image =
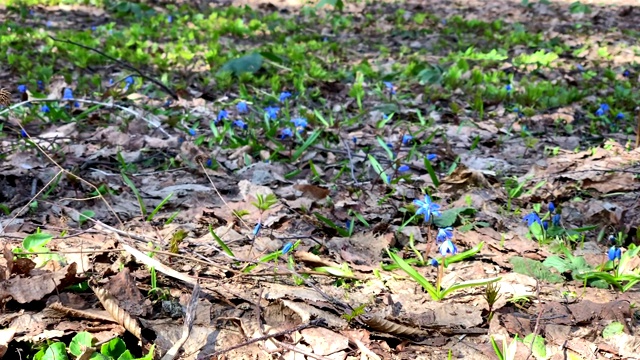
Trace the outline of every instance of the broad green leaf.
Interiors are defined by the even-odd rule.
[[[90,333],[86,332],[78,332],[73,338],[69,346],[69,352],[77,357],[83,353],[85,349],[93,346],[92,341],[93,337]]]
[[[94,217],[96,214],[94,211],[90,210],[84,210],[79,214],[78,221],[79,225],[81,225],[85,222],[90,218]]]
[[[104,355],[112,358],[117,359],[127,350],[126,345],[122,339],[119,338],[115,338],[110,341],[102,345],[100,352]]]
[[[244,73],[250,73],[252,74],[256,72],[262,67],[263,59],[262,55],[255,52],[235,59],[230,60],[223,65],[219,71],[220,72],[231,72],[232,74],[237,76]]]
[[[564,281],[563,277],[557,274],[552,273],[548,268],[544,266],[541,262],[526,258],[520,257],[512,257],[509,261],[513,266],[513,270],[514,272],[530,276],[537,279],[546,281],[552,283],[560,283]]]
[[[539,335],[534,336],[532,332],[523,339],[523,343],[530,347],[533,354],[536,359],[547,359],[546,348],[544,341],[544,338]]]
[[[23,241],[23,248],[29,251],[35,251],[31,249],[44,247],[48,242],[52,240],[53,236],[49,234],[43,233],[34,233],[36,234],[31,234],[25,237]]]
[[[606,339],[613,337],[622,333],[623,333],[624,329],[624,325],[619,322],[615,321],[605,327],[602,333],[603,338]]]
[[[441,216],[433,218],[433,221],[436,226],[442,228],[446,227],[453,226],[456,220],[458,215],[464,212],[468,212],[473,213],[476,211],[474,208],[468,207],[460,207],[458,208],[454,208],[446,210],[441,212]]]
[[[335,267],[330,266],[318,267],[313,270],[317,271],[330,274],[335,276],[351,278],[355,276],[354,275],[350,268],[349,270],[348,264],[347,266]],[[342,264],[345,265],[347,264]]]
[[[55,342],[49,346],[43,355],[42,360],[68,360],[65,344],[61,342]]]

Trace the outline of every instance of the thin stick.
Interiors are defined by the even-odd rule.
[[[152,82],[157,85],[161,88],[167,93],[175,100],[180,100],[175,92],[159,81],[151,77],[144,74],[140,70],[133,66],[121,60],[115,58],[97,49],[69,40],[63,39],[59,39],[49,35],[50,38],[55,41],[60,42],[71,44],[80,47],[97,53],[138,74],[143,78]]]

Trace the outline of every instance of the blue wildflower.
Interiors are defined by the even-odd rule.
[[[133,85],[134,81],[134,78],[131,76],[129,76],[124,79],[126,80],[124,80],[128,87],[128,85]]]
[[[281,108],[277,107],[268,106],[268,107],[264,109],[265,113],[268,115],[269,119],[275,120],[277,117],[280,109]]]
[[[553,213],[555,211],[555,207],[556,208],[554,203],[553,202],[549,202],[548,207],[549,212]]]
[[[561,216],[560,214],[554,214],[552,218],[552,224],[555,226],[560,226]]]
[[[288,128],[285,128],[281,130],[279,138],[282,140],[289,138],[293,136],[293,134],[292,130]]]
[[[241,101],[236,104],[236,109],[240,114],[248,112],[248,107],[246,103],[247,102]]]
[[[41,106],[40,111],[44,113],[49,113],[50,111],[50,107],[49,109],[48,105],[45,104]]]
[[[50,21],[47,21],[45,25],[46,27],[50,27],[53,26],[53,22],[49,20]]]
[[[584,69],[583,65],[579,64],[576,65],[577,70],[582,71],[580,72],[585,71],[585,67]]]
[[[445,227],[447,228],[442,228],[438,229],[438,232],[436,238],[436,242],[439,243],[449,240],[453,238],[453,228],[451,227]]]
[[[292,249],[293,245],[291,242],[289,242],[283,246],[282,250],[282,254],[284,255],[288,253]]]
[[[210,168],[213,164],[211,157],[210,159],[209,157],[206,161],[206,167]]]
[[[436,267],[440,264],[438,263],[437,259],[431,259],[429,263],[430,263],[431,266]]]
[[[111,86],[115,83],[114,82],[113,78],[110,78],[108,81],[108,85]]]
[[[618,120],[623,120],[625,117],[623,113],[621,112],[617,113],[617,114],[615,118]]]
[[[42,80],[38,80],[37,83],[37,87],[38,91],[42,91],[46,88],[44,86],[44,82]]]
[[[23,129],[22,128],[20,132],[21,136],[21,137],[25,138],[28,137],[28,136],[25,130]]]
[[[63,95],[62,100],[73,100],[74,98],[73,92],[71,88],[65,88],[63,92]]]
[[[527,226],[532,226],[532,224],[537,223],[542,226],[542,222],[540,218],[537,213],[533,212],[523,217],[523,221],[527,222]]]
[[[625,69],[623,73],[624,78],[625,77],[629,77],[630,75],[630,71],[627,69]]]
[[[432,161],[436,160],[437,159],[437,155],[435,154],[428,154],[427,156],[427,160]]]
[[[392,82],[385,81],[383,83],[388,90],[389,90],[391,95],[395,95],[396,93],[396,91],[394,85],[393,86]]]
[[[404,165],[404,164],[399,167],[398,166],[398,171],[402,173],[403,172],[409,171],[410,169],[411,168],[407,165]]]
[[[609,111],[610,109],[609,105],[605,103],[603,103],[600,105],[600,109],[602,109],[605,113]]]
[[[279,101],[282,102],[286,102],[284,101],[292,96],[292,94],[291,93],[287,91],[282,91],[279,97]]]
[[[608,250],[607,254],[610,261],[614,261],[617,259],[619,260],[621,257],[621,249],[615,246],[613,246]]]
[[[77,101],[74,102],[74,107],[76,108],[80,108],[80,103]]]
[[[457,253],[457,248],[451,239],[447,239],[440,245],[439,250],[439,251],[442,256],[453,255]]]
[[[172,15],[168,15],[167,17],[167,21],[168,23],[172,23],[173,19]]]
[[[260,231],[262,226],[261,222],[259,221],[254,228],[253,233],[254,236],[258,236],[257,235]]]
[[[507,84],[505,87],[505,89],[507,92],[511,92],[512,90],[512,86],[511,84]]]
[[[595,115],[599,117],[603,116],[605,112],[604,111],[602,108],[598,108],[595,113]]]
[[[224,119],[228,119],[228,112],[225,110],[223,109],[218,113],[216,122],[220,122],[219,121]]]
[[[432,216],[441,216],[440,210],[440,205],[432,202],[430,196],[425,194],[424,201],[419,200],[417,199],[412,202],[419,207],[416,212],[416,215],[424,215],[425,222],[428,222]]]
[[[542,225],[545,231],[546,230],[547,230],[549,226],[549,222],[545,220],[546,221],[543,221]]]
[[[357,137],[354,136],[352,139],[352,140],[354,144],[354,146],[357,142]]]
[[[308,124],[306,119],[304,118],[295,118],[291,120],[291,121],[297,129],[301,132],[306,128]]]
[[[25,85],[18,85],[18,87],[17,87],[19,92],[21,93],[25,93],[27,90],[27,86]]]
[[[413,138],[414,137],[408,134],[404,134],[402,138],[402,142],[404,145],[408,145],[412,140]]]
[[[188,129],[188,132],[190,136],[195,136],[196,134],[196,130],[192,128]]]
[[[241,129],[246,130],[248,127],[248,125],[243,121],[239,119],[233,122],[233,126],[235,126]]]

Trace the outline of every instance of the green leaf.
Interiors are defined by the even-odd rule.
[[[296,150],[292,157],[292,161],[296,161],[308,147],[312,145],[320,135],[322,132],[321,130],[317,130],[312,133],[302,145],[298,148]]]
[[[328,5],[334,7],[337,11],[342,11],[344,7],[344,4],[342,0],[322,0],[318,2],[318,4],[314,7],[317,8],[315,9],[324,7]]]
[[[458,207],[460,208],[455,208],[443,211],[439,217],[433,217],[433,223],[438,227],[443,228],[453,226],[456,220],[458,215],[464,212],[468,212],[473,213],[476,211],[474,208],[468,207]]]
[[[336,231],[342,237],[349,237],[350,235],[347,229],[346,229],[342,227],[338,226],[329,219],[316,212],[314,214],[318,220],[319,220],[324,223],[328,226]]]
[[[66,347],[64,343],[60,342],[55,342],[48,347],[43,356],[41,360],[69,360],[66,352]]]
[[[330,274],[338,277],[353,278],[354,274],[346,263],[344,263],[339,267],[334,267],[330,266],[318,267],[313,270],[317,271]]]
[[[134,358],[131,354],[129,350],[127,350],[118,357],[118,360],[134,360]]]
[[[486,279],[482,279],[466,281],[461,283],[457,283],[453,285],[446,289],[442,290],[441,295],[443,299],[447,294],[466,288],[471,287],[481,286],[501,280],[501,277],[496,277],[494,278]]]
[[[141,358],[135,359],[138,360],[153,360],[154,358],[154,354],[155,344],[150,347],[148,354]]]
[[[52,240],[53,236],[49,234],[43,233],[34,233],[36,234],[31,234],[25,237],[22,244],[24,249],[28,251],[35,251],[31,249],[44,247],[48,242]]]
[[[94,217],[96,214],[94,211],[90,210],[84,210],[79,214],[78,221],[79,225],[81,225],[85,222],[90,218]]]
[[[260,52],[259,54],[264,58],[268,60],[278,64],[282,64],[284,63],[284,59],[274,53],[270,52]]]
[[[143,217],[147,215],[147,210],[142,197],[134,183],[129,179],[123,171],[121,175],[124,181],[131,189],[135,195],[138,201],[141,212]]]
[[[112,358],[117,359],[127,350],[124,341],[119,338],[115,338],[110,341],[106,343],[101,346],[101,351],[100,351],[103,355],[108,356]]]
[[[532,332],[523,339],[523,343],[530,347],[533,354],[536,359],[546,359],[546,347],[544,342],[544,338],[539,335],[534,336]]]
[[[537,279],[546,281],[552,283],[561,283],[565,280],[563,277],[557,274],[552,273],[548,268],[544,266],[541,262],[526,258],[520,257],[512,257],[509,261],[513,266],[513,271],[521,274],[530,276]]]
[[[171,192],[159,203],[149,215],[146,220],[149,222],[152,221],[155,216],[164,205],[170,200],[173,195],[173,192]]]
[[[536,220],[529,228],[532,234],[538,242],[539,241],[543,241],[545,237],[544,236],[544,230],[541,224],[539,224]]]
[[[605,327],[602,333],[603,338],[606,339],[613,337],[622,333],[623,333],[624,329],[624,325],[619,322],[615,321]]]
[[[492,335],[490,338],[490,339],[493,349],[499,360],[505,360],[504,357],[504,356],[501,350],[498,346]]]
[[[404,271],[417,282],[426,290],[433,300],[438,301],[442,300],[442,295],[438,292],[434,286],[430,284],[427,280],[412,267],[400,257],[396,254],[387,249],[387,252],[392,260]]]
[[[212,235],[217,243],[222,249],[225,253],[232,257],[235,257],[234,253],[231,250],[224,242],[213,230],[212,226],[210,224],[209,226],[209,230]]]
[[[256,52],[234,59],[230,60],[224,64],[221,68],[218,73],[223,72],[231,72],[232,74],[237,76],[244,73],[255,73],[262,67],[263,59],[262,55]]]
[[[438,177],[431,163],[427,158],[427,156],[424,156],[423,162],[426,169],[436,189],[437,188],[438,188],[440,184]]]
[[[370,154],[368,156],[369,161],[375,172],[379,175],[381,179],[385,184],[389,184],[389,179],[383,168],[379,162]]]
[[[93,346],[92,341],[93,337],[90,333],[86,332],[78,332],[73,338],[69,346],[69,352],[77,357],[83,353],[85,349]]]

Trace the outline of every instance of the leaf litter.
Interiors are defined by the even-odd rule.
[[[6,215],[1,218],[4,257],[1,261],[0,298],[3,307],[1,353],[17,349],[19,342],[39,343],[88,329],[99,342],[139,326],[153,331],[158,353],[165,354],[183,335],[182,322],[189,316],[196,318],[179,355],[183,358],[271,358],[280,353],[286,358],[443,358],[450,352],[458,357],[483,358],[494,353],[488,337],[501,341],[530,335],[543,337],[549,357],[568,351],[582,358],[637,357],[637,286],[623,293],[577,279],[606,261],[607,235],[622,236],[628,251],[638,241],[638,149],[630,149],[632,134],[601,126],[600,132],[589,131],[600,97],[612,96],[613,90],[600,90],[566,106],[549,106],[542,113],[523,115],[533,107],[529,98],[521,97],[523,109],[513,110],[513,98],[475,100],[462,90],[448,91],[437,66],[462,44],[472,44],[484,54],[509,36],[502,29],[538,34],[547,44],[565,44],[574,50],[590,42],[602,45],[559,57],[554,67],[542,69],[539,62],[515,69],[519,56],[530,54],[526,46],[514,45],[499,68],[516,74],[511,80],[516,91],[529,92],[526,73],[555,82],[591,86],[578,66],[596,68],[604,56],[613,67],[632,67],[638,57],[625,46],[634,41],[633,7],[621,2],[607,6],[536,2],[497,1],[489,4],[453,1],[434,4],[348,4],[346,11],[365,11],[337,34],[334,27],[302,15],[295,20],[345,49],[339,63],[351,66],[367,62],[374,73],[387,74],[411,64],[400,48],[430,49],[422,59],[433,66],[414,74],[417,78],[364,98],[360,106],[351,91],[359,75],[309,81],[320,97],[287,109],[315,120],[306,135],[321,129],[327,140],[302,148],[293,139],[282,144],[271,140],[280,135],[262,129],[259,135],[265,143],[261,152],[246,144],[209,148],[199,138],[240,89],[226,93],[195,80],[213,65],[203,63],[192,69],[177,63],[172,72],[193,75],[167,113],[130,119],[125,112],[102,108],[83,115],[90,105],[83,103],[68,112],[84,120],[62,124],[37,119],[27,124],[10,112],[5,125],[19,135],[22,127],[39,149],[16,145],[15,137],[3,137],[2,202]],[[436,302],[403,271],[380,269],[391,264],[385,250],[394,247],[404,259],[426,256],[436,229],[409,219],[411,199],[422,199],[425,187],[450,215],[459,250],[483,247],[474,257],[449,264],[441,280],[443,288],[464,281],[500,276],[498,301],[489,305],[483,288],[467,288]],[[545,260],[563,251],[560,244],[540,240],[521,218],[540,204],[560,205],[564,229],[592,228],[576,234],[573,256],[584,258],[582,264],[563,271],[543,265]],[[96,7],[41,7],[24,23],[36,27],[82,31],[94,25]],[[286,70],[273,57],[252,52],[261,46],[245,39],[235,48],[233,37],[220,40],[225,47],[247,53],[219,67],[240,76],[247,70],[258,75]],[[38,231],[59,234],[46,244],[46,251],[63,255],[66,264],[52,260],[39,268],[27,257],[14,255],[9,248],[36,253],[18,242]],[[116,315],[95,311],[101,297],[86,289],[78,295],[68,289],[92,275],[102,278],[117,312],[128,319],[125,327]],[[78,87],[81,69],[58,59],[55,71],[73,75],[71,84],[57,74],[48,84],[46,98],[59,100],[67,87]],[[121,251],[123,239],[192,280],[185,282],[158,268],[157,287],[150,287],[154,271],[138,257]],[[122,97],[114,88],[103,96],[109,101],[126,101],[132,112],[147,105],[163,107],[165,103],[137,91]],[[260,16],[278,11],[284,20],[295,19],[303,10],[261,4],[255,9]],[[192,312],[185,313],[196,277],[204,291]],[[290,256],[261,259],[300,239]],[[311,109],[329,109],[335,124],[327,127]],[[100,58],[94,68],[104,80],[116,74]],[[253,204],[272,193],[278,204],[263,211]],[[622,324],[622,332],[605,339],[601,334],[612,321]],[[55,195],[36,193],[60,173]],[[439,277],[437,267],[415,267],[427,280]],[[397,19],[409,20],[428,12],[423,21],[401,29]],[[535,350],[518,341],[517,358],[526,358]],[[22,80],[13,69],[1,75],[15,85]],[[434,164],[409,155],[415,152],[436,155]],[[376,81],[368,76],[361,86],[373,94]],[[636,256],[626,262],[632,272],[640,266]],[[404,135],[433,141],[404,143]],[[163,208],[149,221],[149,213],[168,198]],[[180,166],[159,170],[166,161],[176,161]],[[322,318],[322,325],[292,330]],[[123,23],[108,11],[104,21]],[[154,73],[154,66],[142,63],[139,70]],[[163,52],[170,52],[170,38],[163,38]],[[473,78],[474,64],[459,79]],[[593,32],[571,31],[578,23]],[[398,171],[406,158],[409,174]],[[493,35],[482,37],[493,20]],[[132,185],[122,181],[121,172],[132,179]],[[157,7],[160,14],[177,8]],[[406,93],[394,98],[384,91]],[[54,161],[67,169],[61,174]],[[92,182],[93,189],[76,178]],[[360,316],[355,309],[367,305]],[[330,61],[326,53],[317,58]]]

